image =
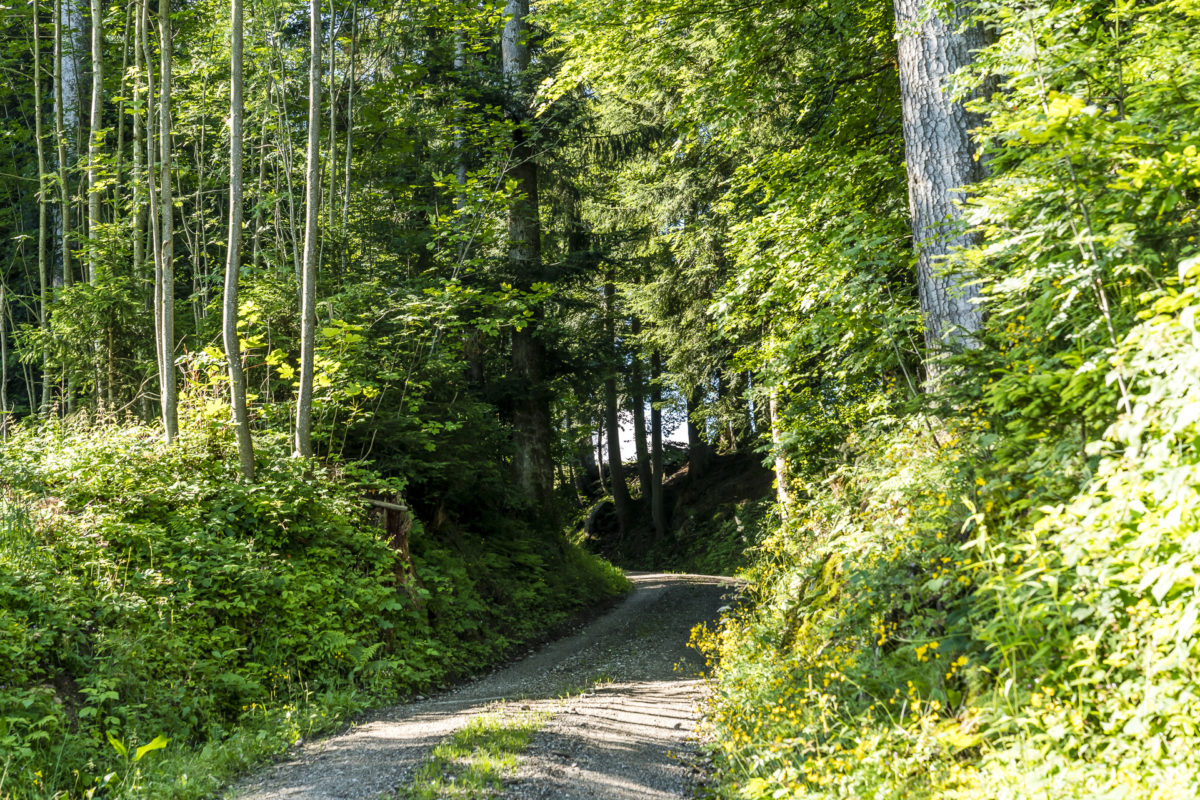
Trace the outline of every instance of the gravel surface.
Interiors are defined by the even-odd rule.
[[[730,579],[695,575],[630,574],[636,589],[616,608],[569,637],[552,642],[526,658],[477,681],[441,696],[380,711],[342,734],[298,747],[286,760],[235,785],[226,796],[232,800],[372,800],[401,786],[436,744],[478,714],[540,712],[550,715],[504,790],[506,800],[602,798],[606,800],[686,798],[695,773],[690,738],[702,689],[700,656],[686,647],[692,626],[715,618],[733,584]]]

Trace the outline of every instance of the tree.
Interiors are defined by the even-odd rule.
[[[156,262],[156,305],[158,364],[161,408],[166,440],[171,443],[177,435],[178,428],[177,409],[177,385],[175,372],[174,279],[174,208],[172,188],[172,141],[171,118],[172,64],[172,25],[170,15],[170,0],[159,0],[158,17],[160,36],[160,83],[158,113],[159,161],[159,216],[160,232]]]
[[[633,436],[642,498],[649,498],[652,479],[651,458],[646,445],[645,394],[645,386],[642,357],[635,348],[630,357],[630,388],[633,417]],[[641,332],[641,321],[635,314],[631,319],[630,332],[635,341]]]
[[[133,46],[134,56],[132,99],[133,126],[131,148],[132,152],[130,234],[132,238],[132,275],[139,291],[144,290],[145,277],[147,237],[147,211],[146,193],[150,175],[147,166],[148,122],[149,108],[143,87],[148,87],[146,52],[144,48],[146,19],[145,4],[142,0],[136,0],[133,10],[134,20]],[[142,417],[149,420],[152,415],[148,396],[139,392]],[[145,360],[145,343],[140,336],[136,346],[137,362]]]
[[[74,46],[81,23],[74,0],[55,0],[55,22],[54,27],[55,49],[55,127],[59,197],[59,243],[61,251],[63,284],[70,286],[73,281],[73,241],[70,185],[68,181],[68,165],[74,154],[73,144],[78,125],[78,74]],[[68,45],[72,48],[70,53],[65,52]]]
[[[232,415],[238,447],[240,469],[247,483],[254,480],[254,453],[247,410],[246,391],[237,326],[243,209],[243,9],[242,0],[231,0],[230,152],[229,219],[223,302],[222,329],[225,352],[228,363]]]
[[[103,87],[103,18],[100,0],[91,0],[91,61],[92,83],[90,102],[87,175],[88,264],[90,282],[97,285],[102,277],[99,235],[101,204],[101,192],[99,184],[102,133]],[[99,389],[99,375],[97,375],[97,389]]]
[[[86,189],[87,193],[88,281],[94,286],[100,286],[104,281],[102,249],[100,244],[101,204],[100,170],[104,92],[103,16],[100,0],[91,0],[91,64],[92,80],[88,136]],[[92,342],[94,395],[98,406],[104,394],[104,384],[101,363],[105,361],[111,365],[111,350],[102,339]],[[113,402],[112,370],[108,369],[107,387],[109,406]]]
[[[517,288],[530,290],[541,266],[541,231],[539,205],[538,168],[527,125],[528,97],[524,88],[530,63],[527,20],[529,0],[506,0],[505,23],[501,38],[502,71],[507,92],[508,114],[514,125],[514,138],[509,175],[516,183],[519,195],[508,210],[509,266]],[[544,382],[545,348],[535,317],[533,321],[512,333],[512,369],[523,390],[514,403],[513,424],[515,483],[552,526],[557,515],[554,497],[553,435],[549,396]]]
[[[38,205],[38,327],[44,331],[48,326],[51,282],[48,247],[48,237],[47,166],[43,126],[40,12],[39,3],[34,0],[32,7],[34,98],[35,140],[37,155],[38,185],[37,201]],[[41,395],[38,412],[44,415],[49,411],[51,399],[51,386],[49,346],[44,345],[41,352]]]
[[[969,24],[964,2],[950,3],[951,17],[945,20],[930,0],[894,0],[899,42],[898,55],[906,161],[920,303],[925,316],[925,336],[928,353],[927,374],[936,382],[944,350],[971,346],[973,334],[981,328],[981,311],[974,301],[978,295],[961,273],[941,268],[946,256],[956,249],[974,244],[978,239],[962,225],[960,205],[964,189],[983,177],[983,164],[977,157],[969,132],[976,122],[961,102],[950,95],[948,82],[953,74],[970,63],[974,52],[987,44],[984,28]]]
[[[791,497],[785,450],[782,440],[782,433],[780,420],[779,393],[778,388],[772,388],[769,393],[768,400],[768,416],[770,428],[770,436],[773,453],[773,465],[775,476],[777,501],[781,516],[785,520],[789,517],[791,502]]]
[[[319,0],[310,0],[310,32],[308,98],[308,120],[305,181],[306,189],[304,243],[300,304],[301,324],[299,386],[296,405],[295,453],[303,457],[312,457],[312,412],[314,369],[315,327],[315,294],[319,204],[320,198],[320,174],[319,153],[321,73],[321,24]]]
[[[605,412],[605,427],[609,457],[613,502],[618,522],[619,535],[624,538],[630,528],[630,498],[621,455],[619,412],[617,385],[618,358],[615,325],[615,289],[610,274],[604,286],[605,319],[604,324],[606,334],[605,342],[610,355],[604,382]]]
[[[660,542],[665,539],[667,522],[665,513],[663,480],[664,474],[662,431],[662,415],[661,406],[663,398],[661,382],[662,365],[660,353],[655,348],[651,355],[651,453],[652,479],[650,491],[650,508],[656,539]]]

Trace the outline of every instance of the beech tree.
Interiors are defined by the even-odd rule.
[[[91,86],[87,160],[87,232],[89,240],[87,268],[89,281],[94,285],[102,280],[101,251],[98,239],[101,219],[101,192],[99,184],[104,95],[103,18],[100,0],[91,0],[91,46],[90,50],[92,82]],[[99,375],[97,374],[97,390],[99,390]]]
[[[173,441],[178,433],[177,401],[177,383],[175,367],[175,315],[174,222],[171,100],[172,84],[172,46],[173,36],[169,0],[159,0],[158,19],[160,38],[160,84],[158,102],[159,226],[160,232],[156,250],[155,302],[161,413],[167,442]]]
[[[230,115],[230,163],[228,240],[222,308],[222,333],[229,374],[232,418],[238,446],[239,462],[243,477],[250,483],[254,480],[255,462],[246,399],[246,390],[238,331],[238,294],[240,271],[243,210],[243,123],[244,113],[243,90],[243,0],[231,0]]]
[[[300,366],[295,421],[295,452],[302,457],[312,457],[312,417],[315,333],[315,294],[320,183],[319,145],[320,127],[321,61],[321,21],[319,0],[310,0],[309,26],[308,118],[305,179],[305,213],[304,244],[300,296]]]
[[[529,290],[535,282],[541,265],[541,230],[539,206],[538,166],[534,149],[529,138],[527,74],[530,64],[528,17],[529,0],[507,0],[501,43],[502,72],[507,94],[507,112],[514,125],[514,139],[508,176],[516,182],[519,197],[508,210],[509,267],[518,288]],[[514,469],[516,483],[527,498],[550,520],[555,519],[554,488],[553,435],[550,402],[544,383],[545,345],[535,319],[512,332],[512,369],[524,390],[515,400],[513,413]]]
[[[73,247],[71,188],[68,179],[68,167],[76,152],[75,144],[78,127],[78,73],[75,44],[82,24],[74,0],[55,0],[54,31],[55,131],[59,197],[59,247],[61,255],[61,274],[64,285],[71,286],[73,281]],[[68,392],[67,403],[69,408],[71,398]]]
[[[38,325],[43,331],[48,327],[51,284],[48,232],[48,174],[44,135],[42,89],[41,23],[39,1],[35,0],[31,5],[33,41],[33,55],[35,142],[37,157],[38,183],[37,202],[38,210],[37,247],[38,279]],[[40,415],[48,414],[51,402],[50,347],[46,344],[40,349],[41,393],[38,408]]]

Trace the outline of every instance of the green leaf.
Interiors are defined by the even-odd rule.
[[[138,748],[132,761],[137,762],[146,754],[155,750],[165,748],[169,742],[169,740],[160,735],[154,738],[151,742]]]

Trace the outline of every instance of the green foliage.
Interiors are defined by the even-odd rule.
[[[749,606],[698,637],[715,667],[711,715],[722,772],[721,794],[728,797],[1191,798],[1200,790],[1193,676],[1197,665],[1195,582],[1198,387],[1195,137],[1200,128],[1194,4],[1047,4],[984,4],[982,14],[999,34],[964,82],[990,80],[999,91],[978,103],[992,173],[971,200],[970,219],[982,235],[981,246],[955,256],[983,290],[987,312],[979,346],[957,357],[956,370],[932,401],[940,416],[858,417],[833,469],[796,459],[805,493],[752,570]]]
[[[20,429],[5,444],[0,536],[0,711],[4,797],[88,796],[103,787],[112,797],[205,797],[235,770],[333,724],[368,704],[434,686],[478,669],[586,604],[625,589],[619,573],[570,547],[548,554],[516,523],[483,538],[465,533],[457,547],[433,541],[417,523],[410,536],[413,563],[408,566],[367,518],[362,493],[398,488],[359,466],[324,471],[288,455],[285,442],[260,448],[257,484],[242,484],[230,457],[232,442],[222,424],[204,422],[202,407],[192,403],[177,444],[164,446],[155,432],[138,425],[91,427],[81,422]]]
[[[974,577],[959,548],[954,523],[966,508],[957,497],[971,495],[968,478],[957,465],[964,456],[961,438],[943,434],[940,442],[916,421],[888,425],[853,442],[860,458],[832,473],[796,517],[767,540],[749,573],[752,602],[726,619],[718,630],[697,631],[697,641],[717,669],[709,717],[732,797],[927,796],[954,789],[964,781],[956,754],[974,745],[972,715],[957,717],[975,688],[982,649],[963,634]]]

